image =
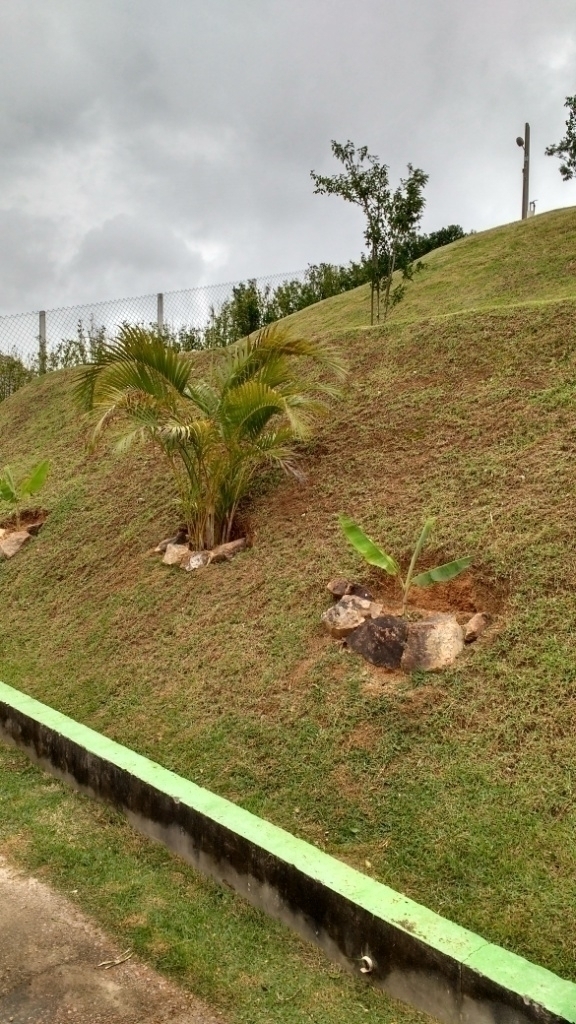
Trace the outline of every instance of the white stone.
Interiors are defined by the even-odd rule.
[[[30,540],[30,534],[26,531],[17,531],[8,534],[0,540],[0,555],[8,559],[14,556],[26,542]]]
[[[181,567],[187,571],[192,571],[209,565],[212,559],[212,552],[208,551],[196,552],[188,553],[188,557],[182,560]]]
[[[178,565],[182,564],[183,560],[190,556],[190,550],[187,544],[168,544],[163,559],[163,564],[170,565]]]

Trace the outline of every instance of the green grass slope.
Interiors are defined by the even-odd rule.
[[[568,209],[466,238],[432,254],[385,325],[369,328],[367,288],[331,299],[290,318],[295,331],[331,336],[343,347],[351,368],[344,392],[305,454],[308,476],[305,486],[285,480],[254,495],[249,515],[255,546],[232,562],[193,575],[167,569],[147,552],[176,522],[167,473],[146,450],[117,459],[104,447],[94,455],[87,452],[88,431],[71,403],[69,373],[56,373],[34,382],[0,405],[0,462],[26,468],[41,456],[52,459],[54,469],[42,500],[52,512],[40,537],[0,570],[0,678],[326,849],[465,926],[576,981],[575,718],[576,713],[574,476],[576,365],[576,209]],[[380,594],[386,590],[377,572],[364,569],[336,529],[336,513],[346,511],[401,558],[406,558],[425,515],[438,515],[429,562],[471,553],[474,570],[431,598],[436,607],[491,611],[494,625],[451,672],[392,681],[341,649],[320,627],[320,615],[328,603],[324,584],[335,575],[349,572]],[[28,802],[24,790],[41,785],[21,778],[21,812],[10,815],[4,838],[16,856],[37,860],[61,861],[59,847],[85,843],[85,835],[67,837],[66,815]],[[161,964],[152,936],[153,906],[141,935],[123,907],[129,882],[103,885],[113,924]]]

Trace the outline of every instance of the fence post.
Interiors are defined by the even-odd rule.
[[[157,293],[157,323],[158,331],[161,332],[164,326],[164,298],[163,293]]]
[[[47,355],[46,332],[46,311],[39,311],[39,331],[38,340],[39,344],[38,355],[38,366],[40,374],[45,374],[47,370]]]

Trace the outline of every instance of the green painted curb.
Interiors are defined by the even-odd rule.
[[[106,737],[0,682],[0,710],[7,709],[4,721],[8,721],[11,709],[136,779],[179,804],[189,807],[239,837],[341,897],[374,918],[382,920],[400,932],[417,940],[433,951],[461,966],[462,970],[519,997],[526,1007],[543,1008],[545,1020],[549,1015],[571,1024],[576,1024],[576,985],[497,946],[442,917],[383,884],[366,876],[300,839],[211,792],[202,788]],[[5,735],[15,738],[4,725]]]

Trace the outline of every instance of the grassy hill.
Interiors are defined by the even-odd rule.
[[[53,460],[53,474],[42,498],[52,512],[39,539],[0,569],[0,678],[290,830],[486,937],[576,981],[575,720],[576,707],[575,582],[576,209],[569,208],[469,237],[431,254],[386,324],[369,328],[366,287],[326,301],[290,317],[295,331],[333,337],[346,353],[351,371],[342,395],[306,452],[307,484],[284,480],[256,492],[247,516],[255,546],[232,562],[193,575],[169,570],[147,553],[176,522],[168,476],[148,450],[117,458],[103,446],[95,455],[87,452],[88,429],[71,403],[68,371],[38,379],[0,405],[0,461],[25,469],[42,456]],[[493,626],[453,670],[392,680],[341,649],[320,627],[328,579],[346,573],[384,594],[379,573],[364,569],[337,531],[336,514],[342,510],[359,519],[368,532],[405,560],[425,515],[439,517],[428,561],[474,554],[472,572],[428,597],[436,607],[491,611]],[[48,860],[64,886],[73,876],[74,842],[93,866],[85,874],[84,900],[160,964],[192,975],[157,949],[158,913],[148,906],[145,924],[131,924],[129,881],[107,880],[92,860],[104,822],[123,856],[135,841],[114,818],[59,793],[57,806],[81,806],[85,824],[71,839],[65,814],[39,798],[41,780],[11,754],[9,774],[0,756],[0,780],[11,787],[13,807],[0,831],[14,856],[36,864]],[[156,857],[158,877],[174,873],[173,861],[138,844],[139,858]],[[230,915],[252,914],[226,896]],[[35,823],[22,821],[26,807],[34,809]]]

